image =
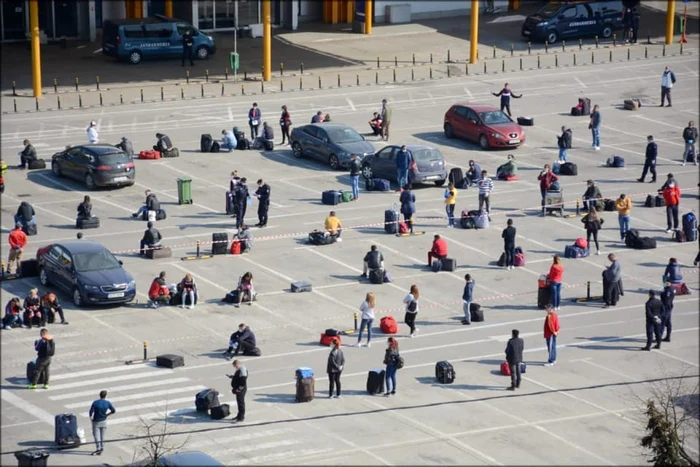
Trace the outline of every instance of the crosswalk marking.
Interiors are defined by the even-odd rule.
[[[117,366],[77,372],[71,373],[59,374],[50,378],[53,380],[62,380],[75,378],[79,377],[110,373],[123,372],[129,371],[136,372],[141,369],[146,368],[154,368],[157,366],[145,364],[137,366],[129,365]]]
[[[192,392],[193,394],[207,388],[206,386],[200,385],[196,385],[194,386],[190,386],[170,389],[158,391],[134,394],[116,397],[110,397],[109,400],[114,403],[123,401],[143,399],[186,392]],[[94,399],[64,405],[67,408],[71,408],[90,407]],[[191,399],[194,400],[194,395]]]
[[[215,440],[211,439],[207,439],[202,441],[190,443],[187,444],[188,449],[197,450],[209,446],[232,442],[240,443],[242,441],[247,441],[258,438],[269,437],[283,434],[292,433],[295,431],[291,429],[284,428],[282,429],[275,429],[250,433],[238,434],[231,436],[216,438]]]
[[[171,405],[185,403],[190,402],[194,406],[194,399],[191,395],[190,397],[167,400],[161,400],[127,406],[123,406],[119,408],[119,411],[123,413],[124,412],[143,409],[148,408],[152,408]],[[87,414],[83,414],[84,417],[87,417]]]
[[[80,387],[108,383],[112,382],[136,379],[157,375],[161,375],[172,374],[174,371],[170,369],[158,370],[128,375],[91,380],[80,381],[51,386],[51,390],[55,391],[56,390],[68,389],[76,387]]]
[[[169,385],[189,381],[190,379],[186,377],[174,378],[157,381],[110,387],[107,388],[110,395],[122,391],[126,391],[135,389],[148,388],[156,386]],[[78,392],[74,392],[67,394],[58,395],[49,397],[50,400],[64,400],[93,395],[97,394],[95,389]],[[110,396],[109,400],[113,400]]]
[[[308,456],[326,453],[333,450],[330,448],[326,448],[322,449],[306,449],[294,451],[288,451],[272,454],[253,457],[245,459],[240,459],[229,462],[229,464],[237,465],[258,464],[265,464],[275,460],[287,458],[288,459],[293,459],[299,457]]]
[[[299,440],[289,439],[287,440],[283,440],[264,443],[256,445],[243,445],[237,444],[237,446],[232,448],[221,450],[207,451],[211,456],[217,458],[221,458],[229,454],[238,454],[260,450],[267,450],[279,447],[296,445],[301,443]]]

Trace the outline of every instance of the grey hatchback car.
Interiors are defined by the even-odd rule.
[[[411,152],[416,165],[414,169],[409,170],[409,182],[413,184],[433,182],[437,186],[443,186],[448,176],[444,156],[437,148],[421,145],[406,145],[407,149]],[[365,179],[382,178],[392,181],[398,182],[398,175],[396,165],[396,156],[401,146],[391,145],[382,149],[371,156],[365,158],[362,162],[362,174]]]
[[[112,145],[102,144],[88,144],[70,147],[65,150],[52,155],[51,167],[53,174],[58,177],[65,176],[85,183],[87,190],[93,190],[98,187],[113,186],[132,186],[135,182],[135,167],[132,159],[128,154]]]
[[[310,124],[294,128],[291,134],[291,144],[294,156],[298,158],[309,157],[327,163],[333,170],[349,167],[351,154],[357,154],[360,160],[367,156],[376,153],[373,145],[366,141],[364,137],[353,128],[343,124],[325,123]]]

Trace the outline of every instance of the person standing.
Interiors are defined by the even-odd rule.
[[[674,301],[676,293],[670,281],[666,280],[664,284],[664,288],[660,296],[660,298],[664,307],[665,314],[663,318],[663,326],[665,329],[665,336],[661,341],[667,342],[671,342],[672,322],[672,313],[674,305]]]
[[[87,129],[86,129],[88,141],[89,144],[98,144],[99,142],[99,137],[97,129],[97,124],[95,121],[91,121]]]
[[[231,385],[232,393],[235,395],[237,404],[237,416],[232,420],[235,422],[243,422],[245,419],[245,396],[247,392],[247,383],[248,373],[246,367],[237,359],[233,361],[233,367],[235,371],[234,375],[227,375],[231,380]]]
[[[640,16],[639,12],[636,7],[632,7],[632,20],[631,24],[632,30],[632,43],[637,43],[638,37],[638,33],[640,22]]]
[[[615,207],[618,213],[619,226],[620,230],[620,236],[621,242],[625,240],[626,233],[630,230],[630,214],[632,206],[631,199],[622,193],[615,203]]]
[[[491,93],[496,97],[500,97],[500,109],[503,113],[504,108],[510,118],[511,115],[510,102],[511,97],[516,98],[521,98],[523,94],[519,95],[514,94],[511,90],[508,83],[505,83],[504,88],[497,93]]]
[[[389,337],[386,351],[383,362],[386,365],[385,376],[386,389],[385,396],[395,395],[397,386],[396,379],[396,372],[399,367],[403,366],[401,362],[402,358],[399,353],[399,344],[397,340],[392,337]]]
[[[551,187],[553,183],[558,181],[558,176],[552,172],[550,164],[545,164],[544,168],[538,176],[541,194],[542,212],[542,216],[546,215],[545,203],[546,193]]]
[[[513,220],[508,218],[507,223],[507,227],[503,230],[502,235],[504,242],[504,252],[505,256],[504,269],[514,269],[515,241],[517,231],[513,224]]]
[[[375,316],[374,309],[376,305],[375,297],[374,293],[370,292],[366,294],[366,297],[360,306],[359,310],[361,314],[361,323],[357,342],[354,347],[360,347],[362,346],[361,342],[364,329],[367,328],[367,338],[366,347],[371,347],[372,325]]]
[[[418,299],[420,297],[418,288],[416,284],[411,285],[409,293],[403,300],[405,307],[405,324],[409,326],[410,336],[412,339],[418,330],[415,324],[415,322],[419,309]]]
[[[449,183],[444,195],[446,212],[448,219],[448,228],[454,228],[454,215],[457,193],[457,191],[453,183]]]
[[[292,124],[291,117],[286,105],[281,106],[282,113],[281,111],[280,123],[282,136],[282,145],[290,145],[290,129]]]
[[[547,279],[550,284],[553,308],[558,311],[560,309],[561,291],[564,270],[561,259],[558,255],[553,255],[553,262],[547,275]]]
[[[415,203],[416,199],[415,194],[412,192],[410,184],[407,184],[401,193],[400,198],[400,202],[401,206],[400,209],[402,214],[411,234],[415,233],[414,232],[414,228],[413,217],[416,211]]]
[[[396,156],[397,179],[398,187],[397,192],[401,192],[404,186],[406,186],[409,182],[409,173],[413,160],[412,153],[407,149],[406,145],[402,145]]]
[[[678,230],[679,226],[679,205],[681,197],[681,191],[673,178],[666,185],[662,192],[663,197],[666,205],[667,223],[667,228],[666,233],[670,233],[674,230]]]
[[[260,125],[261,117],[261,113],[256,102],[254,102],[248,114],[249,125],[251,133],[251,140],[255,141],[258,136],[258,130]]]
[[[494,188],[494,185],[492,179],[488,177],[486,169],[481,171],[481,176],[477,182],[478,190],[478,204],[480,213],[483,212],[483,208],[485,204],[487,214],[490,215],[490,195]]]
[[[49,369],[52,357],[55,355],[55,342],[45,327],[40,330],[40,338],[35,341],[34,345],[37,355],[34,373],[28,389],[36,389],[38,380],[43,372],[44,377],[44,383],[43,388],[48,390],[49,386],[50,373]]]
[[[187,28],[183,35],[183,42],[182,63],[182,67],[185,67],[185,61],[189,60],[191,66],[195,66],[192,57],[192,50],[194,43],[193,35],[192,34],[192,30]]]
[[[257,182],[258,188],[254,194],[258,200],[258,214],[259,222],[254,226],[262,228],[266,227],[268,220],[268,214],[270,203],[270,197],[271,191],[270,186],[263,181],[263,179],[259,179]]]
[[[558,138],[558,146],[559,150],[558,159],[561,164],[567,162],[567,150],[572,147],[572,130],[565,127],[567,126],[561,126],[562,134],[556,138]]]
[[[111,402],[107,400],[106,401],[107,393],[106,389],[99,392],[99,399],[94,401],[90,407],[89,414],[92,424],[92,432],[95,440],[96,450],[90,455],[101,455],[104,450],[104,444],[106,436],[107,426],[107,417],[117,412],[116,411]]]
[[[340,378],[345,364],[345,360],[343,352],[340,348],[340,340],[336,338],[331,340],[331,351],[329,354],[327,364],[327,373],[329,377],[329,398],[333,397],[334,387],[336,392],[335,398],[339,398],[341,394],[341,385]]]
[[[624,10],[623,17],[623,36],[625,43],[629,43],[631,41],[632,25],[633,15],[632,10],[629,6]]]
[[[656,297],[656,294],[653,290],[649,290],[649,298],[645,304],[646,324],[646,335],[647,339],[646,346],[640,350],[649,351],[654,340],[656,341],[655,349],[660,349],[663,329],[663,319],[665,312],[663,302]]]
[[[596,150],[600,150],[600,134],[601,120],[602,120],[599,106],[597,103],[593,108],[592,112],[590,116],[589,127],[592,133],[592,147]]]
[[[666,99],[669,101],[667,107],[672,107],[671,94],[672,88],[676,81],[676,78],[674,73],[669,66],[666,66],[662,75],[661,84],[661,102],[660,107],[663,107]]]
[[[15,271],[17,275],[21,275],[21,267],[23,255],[23,250],[28,242],[28,238],[22,229],[22,222],[17,222],[14,229],[10,233],[8,237],[8,241],[10,248],[6,270],[6,275],[10,275],[13,264],[16,264]]]
[[[688,159],[688,154],[691,153],[693,154],[693,162],[697,167],[699,158],[697,152],[696,145],[698,137],[698,130],[695,126],[693,121],[689,121],[688,126],[684,129],[683,133],[683,137],[685,144],[683,156],[683,161],[682,165],[685,166]]]
[[[244,220],[248,204],[248,200],[250,196],[248,188],[246,184],[247,180],[244,176],[239,182],[235,188],[235,192],[234,199],[236,203],[236,228],[239,229]]]
[[[621,281],[622,275],[621,270],[621,266],[615,255],[611,253],[608,256],[608,260],[612,263],[602,272],[603,280],[603,294],[605,303],[604,308],[608,308],[612,306],[616,306],[618,300],[621,294]]]
[[[647,171],[650,171],[652,178],[651,183],[655,183],[657,178],[657,173],[656,168],[658,152],[658,147],[654,140],[653,136],[649,135],[647,138],[648,143],[646,148],[645,157],[645,162],[641,176],[638,181],[643,183],[647,173]]]
[[[380,115],[382,121],[381,134],[382,140],[388,141],[389,137],[389,132],[392,114],[392,109],[385,98],[382,101],[382,107]]]
[[[359,200],[359,179],[362,169],[361,164],[356,154],[351,154],[350,170],[350,174],[352,190],[353,201]]]
[[[590,248],[591,235],[593,237],[596,249],[596,255],[600,255],[601,251],[599,246],[598,235],[599,230],[601,230],[603,222],[594,206],[590,202],[588,212],[581,220],[586,230],[586,238],[589,250]]]
[[[519,337],[519,330],[513,329],[511,338],[508,342],[505,351],[507,365],[509,365],[511,377],[511,385],[506,390],[514,391],[515,389],[520,387],[521,379],[521,364],[523,360],[524,344],[523,339]]]
[[[544,337],[546,341],[548,352],[548,361],[543,366],[553,366],[556,364],[557,354],[556,343],[558,334],[560,329],[559,318],[552,305],[547,305],[547,315],[544,324]]]
[[[461,322],[461,324],[466,325],[471,325],[471,313],[470,308],[473,301],[473,292],[475,285],[475,281],[471,278],[470,274],[465,274],[465,285],[462,298],[464,319]]]

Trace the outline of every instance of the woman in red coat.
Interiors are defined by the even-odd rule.
[[[563,275],[563,266],[561,263],[561,259],[558,255],[554,255],[553,259],[553,263],[550,268],[547,278],[550,284],[552,299],[552,305],[555,310],[559,310],[560,302],[561,290]]]
[[[544,324],[544,337],[546,341],[548,352],[548,360],[545,366],[552,366],[556,364],[557,353],[556,350],[556,342],[560,326],[558,316],[553,307],[549,306],[547,309],[547,315]]]

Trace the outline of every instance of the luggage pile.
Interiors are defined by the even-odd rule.
[[[482,211],[474,210],[463,210],[461,214],[460,225],[465,229],[482,229],[489,228],[489,218],[488,213]]]
[[[306,367],[298,367],[295,373],[296,379],[296,391],[295,400],[298,402],[309,402],[314,399],[315,387],[315,382],[313,369]]]
[[[638,229],[631,229],[625,233],[625,245],[630,248],[637,249],[656,249],[656,239],[649,237],[641,237]]]
[[[335,339],[340,345],[341,341],[340,333],[336,330],[331,328],[326,330],[321,334],[320,341],[320,345],[326,346],[330,346]]]
[[[578,238],[574,244],[565,247],[565,258],[572,258],[572,259],[585,257],[589,256],[590,252],[588,243],[586,239],[582,238]]]
[[[613,155],[607,159],[606,164],[607,167],[622,168],[626,167],[625,166],[625,161],[623,157],[615,155]]]
[[[665,202],[664,198],[660,195],[652,196],[654,195],[649,194],[646,199],[645,202],[644,207],[663,207],[665,206]]]

